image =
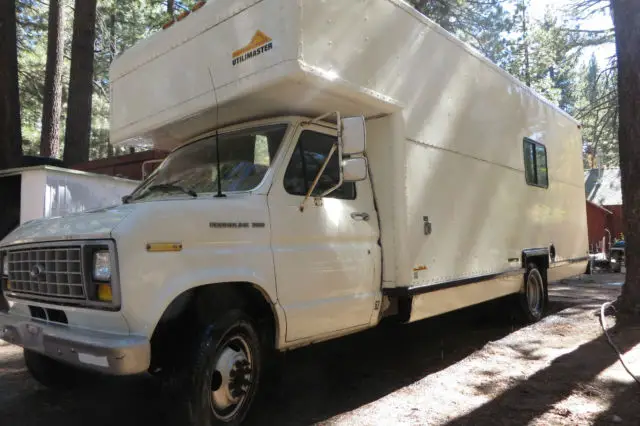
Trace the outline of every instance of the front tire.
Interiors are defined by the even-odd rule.
[[[524,279],[524,286],[523,291],[519,296],[519,315],[524,322],[529,323],[534,323],[542,319],[546,308],[546,294],[545,281],[540,271],[536,265],[530,264],[527,269]]]
[[[258,330],[250,317],[239,311],[230,311],[217,319],[210,326],[206,327],[200,338],[195,356],[193,367],[190,372],[188,396],[188,407],[191,425],[198,426],[239,425],[245,419],[255,398],[262,373],[263,352]]]
[[[33,378],[42,385],[48,388],[56,390],[70,390],[89,382],[90,374],[46,356],[24,348],[24,358],[27,369]]]

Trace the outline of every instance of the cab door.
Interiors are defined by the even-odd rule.
[[[377,218],[369,179],[355,183],[345,183],[337,190],[321,200],[307,199],[304,211],[300,211],[300,204],[337,139],[335,130],[317,126],[301,126],[295,133],[295,146],[289,148],[284,164],[277,174],[269,195],[272,247],[274,257],[278,299],[286,314],[287,325],[286,340],[291,341],[328,334],[368,324],[380,292],[379,279],[380,271]],[[314,194],[321,194],[339,182],[339,160],[336,152],[322,175]]]

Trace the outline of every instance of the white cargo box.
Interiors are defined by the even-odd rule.
[[[0,174],[0,240],[17,226],[31,220],[43,218],[60,216],[120,204],[123,196],[130,194],[140,182],[108,176],[49,166],[36,166],[23,168],[3,170]]]
[[[214,0],[171,27],[157,33],[128,50],[113,63],[110,72],[112,97],[111,120],[111,139],[113,143],[153,144],[160,149],[171,148],[188,138],[223,124],[267,116],[295,114],[317,115],[337,109],[344,114],[369,116],[396,109],[405,89],[395,78],[413,54],[407,45],[402,53],[396,44],[409,34],[389,34],[383,21],[390,19],[389,24],[398,17],[392,13],[397,7],[409,11],[411,7],[396,1],[354,1],[345,14],[343,1],[324,1],[264,0],[260,1]]]
[[[214,0],[190,16],[127,51],[113,65],[111,72],[113,100],[111,131],[113,142],[153,143],[158,148],[171,148],[212,128],[231,123],[278,115],[317,115],[337,110],[346,115],[367,116],[367,150],[380,218],[384,258],[383,279],[385,287],[435,285],[520,269],[523,249],[555,247],[557,265],[570,268],[585,256],[587,248],[580,129],[574,120],[400,0]],[[527,137],[547,147],[549,188],[526,185],[522,142]],[[505,295],[514,290],[505,285]]]

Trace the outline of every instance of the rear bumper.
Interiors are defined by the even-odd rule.
[[[32,319],[0,312],[0,339],[77,367],[92,370],[111,375],[128,375],[146,372],[150,364],[150,344],[147,338],[135,336],[124,336],[107,333],[86,330],[36,321]]]

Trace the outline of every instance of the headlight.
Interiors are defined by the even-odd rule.
[[[9,258],[8,253],[4,253],[2,256],[2,275],[4,276],[8,276],[9,274]]]
[[[108,251],[95,251],[93,259],[93,278],[98,281],[111,281],[112,272],[110,252]]]

